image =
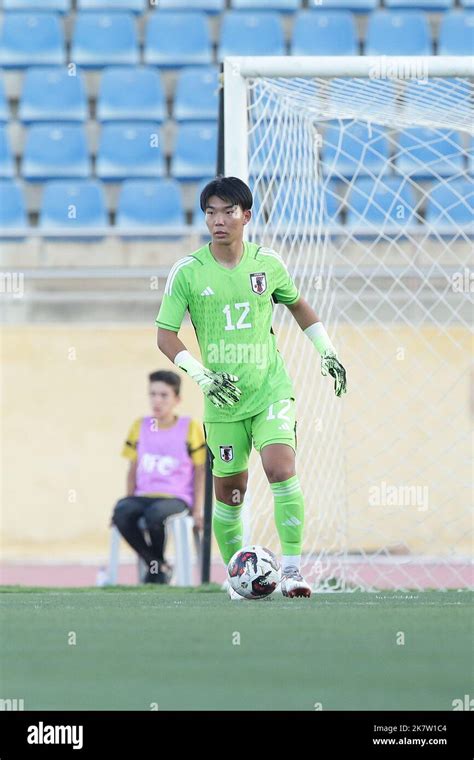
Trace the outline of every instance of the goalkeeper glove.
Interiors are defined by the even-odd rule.
[[[337,357],[336,351],[324,327],[321,322],[317,322],[305,329],[305,333],[315,346],[318,351],[321,355],[321,372],[322,376],[331,375],[335,381],[334,388],[336,397],[340,397],[347,392],[346,375],[345,369],[339,361]]]
[[[216,407],[231,406],[238,402],[242,391],[234,384],[240,378],[225,372],[217,372],[207,369],[201,364],[187,351],[181,351],[175,356],[174,363],[192,377],[197,383],[205,395]]]

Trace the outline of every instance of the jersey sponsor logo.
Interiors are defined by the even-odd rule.
[[[202,291],[200,295],[203,296],[208,296],[213,295],[215,294],[211,287],[209,286]]]
[[[262,272],[258,273],[254,273],[250,274],[251,285],[252,291],[259,295],[263,294],[267,290],[266,274]]]
[[[228,462],[232,461],[234,457],[233,446],[221,446],[219,447],[220,451],[220,457],[222,461],[227,462]]]

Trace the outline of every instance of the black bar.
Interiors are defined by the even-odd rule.
[[[177,738],[181,749],[195,751],[195,733],[192,729],[202,730],[203,724],[211,730],[218,723],[231,734],[235,726],[257,721],[260,729],[252,735],[252,751],[267,756],[269,751],[277,755],[281,747],[281,726],[286,724],[310,737],[315,756],[353,758],[407,758],[415,760],[472,760],[472,717],[469,712],[334,712],[260,711],[226,712],[224,703],[222,712],[197,711],[193,712],[87,712],[0,712],[0,747],[2,760],[16,760],[29,757],[38,758],[91,758],[129,755],[135,758],[138,744],[148,754],[155,749],[164,731]],[[55,725],[61,728],[56,734]],[[317,752],[320,746],[325,752]],[[422,747],[420,740],[426,740]]]
[[[212,532],[213,485],[213,481],[210,451],[207,446],[205,487],[204,510],[203,538],[202,547],[202,557],[201,580],[201,584],[210,583],[210,578],[211,548]]]

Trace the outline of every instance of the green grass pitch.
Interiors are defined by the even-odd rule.
[[[98,589],[53,589],[0,587],[1,620],[0,631],[1,698],[24,699],[24,710],[189,710],[452,710],[452,701],[473,693],[471,642],[473,625],[472,592],[401,592],[316,594],[309,600],[287,600],[280,596],[261,602],[232,603],[216,585],[200,589],[147,586]]]

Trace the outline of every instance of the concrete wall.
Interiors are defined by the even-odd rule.
[[[470,552],[470,414],[469,335],[455,326],[442,336],[429,326],[418,332],[405,328],[343,328],[336,334],[349,372],[350,392],[343,402],[333,397],[330,380],[320,379],[317,359],[303,336],[298,335],[285,352],[297,387],[299,418],[298,470],[306,496],[308,516],[305,548],[340,545],[339,531],[343,525],[348,548],[363,547],[369,550],[405,543],[412,552],[435,553],[455,549],[459,554]],[[4,327],[2,339],[2,468],[2,549],[4,559],[79,559],[108,555],[108,521],[115,501],[123,495],[127,463],[119,454],[129,426],[135,417],[147,412],[147,372],[172,365],[156,349],[152,316],[151,326],[32,325]],[[383,484],[427,486],[429,499],[426,511],[421,504],[370,504],[373,486],[383,489]],[[253,495],[256,508],[267,516],[259,520],[254,538],[276,545],[268,488],[260,476],[254,480]],[[202,414],[202,397],[193,382],[184,377],[182,413]],[[192,328],[186,325],[181,335],[192,352],[197,350]]]

